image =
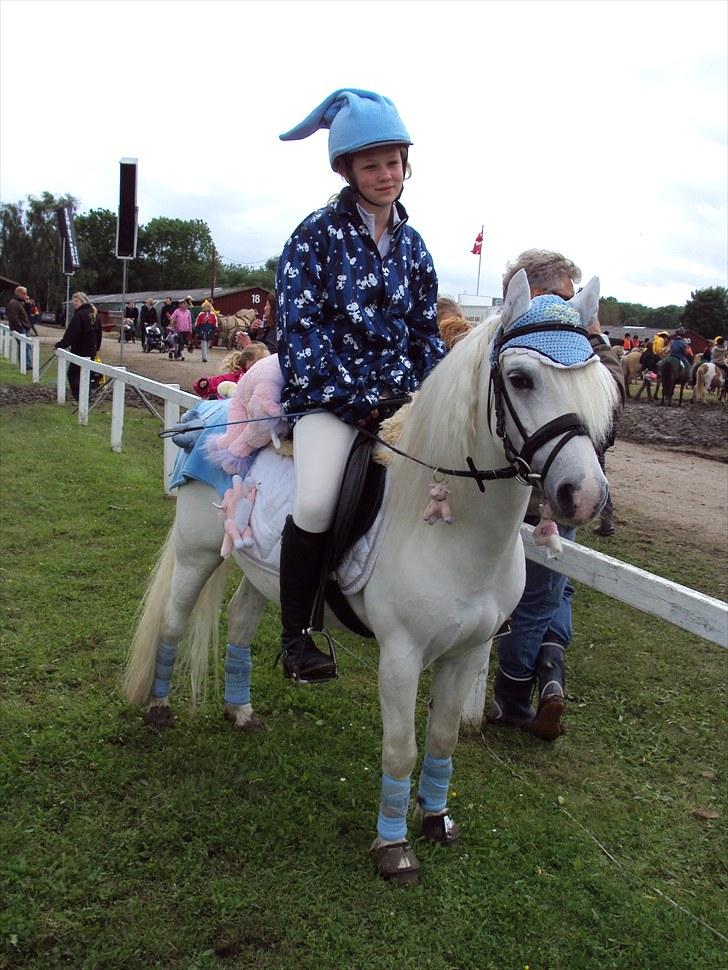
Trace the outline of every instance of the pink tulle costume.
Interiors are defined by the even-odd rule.
[[[284,381],[277,355],[273,354],[257,361],[240,379],[230,402],[228,413],[228,427],[225,433],[211,438],[208,448],[209,459],[231,475],[240,474],[245,475],[249,464],[243,460],[256,450],[268,445],[272,441],[278,448],[280,436],[285,436],[289,428],[287,419],[282,416],[280,399]],[[270,420],[258,420],[251,423],[239,423],[255,418],[270,418]]]

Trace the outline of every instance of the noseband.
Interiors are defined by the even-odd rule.
[[[507,461],[515,471],[515,477],[521,482],[528,485],[543,484],[554,460],[563,447],[575,436],[590,436],[588,431],[576,413],[566,413],[548,422],[529,435],[523,426],[509,395],[500,362],[503,351],[510,340],[531,333],[551,331],[564,331],[581,333],[588,337],[587,330],[558,322],[542,322],[496,334],[491,357],[491,372],[488,396],[488,426],[491,431],[491,412],[495,413],[496,422],[495,433],[502,440]],[[534,472],[531,467],[534,454],[544,445],[555,438],[559,439],[550,452],[540,472]],[[505,428],[506,408],[522,439],[521,452],[516,451]]]

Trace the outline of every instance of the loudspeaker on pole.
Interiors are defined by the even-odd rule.
[[[136,257],[137,238],[137,159],[123,157],[120,161],[120,187],[116,242],[116,257],[123,259],[131,259]]]
[[[80,266],[79,254],[73,218],[73,208],[69,205],[59,206],[56,210],[58,229],[61,243],[62,263],[62,271],[64,275],[72,275]]]

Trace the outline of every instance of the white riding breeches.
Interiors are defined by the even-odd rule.
[[[330,412],[305,414],[294,426],[293,437],[296,492],[293,509],[293,520],[299,528],[312,533],[326,532],[331,526],[347,460],[357,432],[356,428],[343,422]]]

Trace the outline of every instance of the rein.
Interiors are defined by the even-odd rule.
[[[484,470],[477,469],[471,456],[466,456],[466,463],[469,469],[450,469],[432,465],[408,454],[382,439],[378,435],[363,428],[358,430],[366,436],[382,445],[398,455],[429,469],[435,473],[445,476],[473,478],[481,492],[485,491],[482,482],[518,477],[519,473],[515,466],[511,465],[500,469]],[[529,481],[524,484],[531,484]]]

